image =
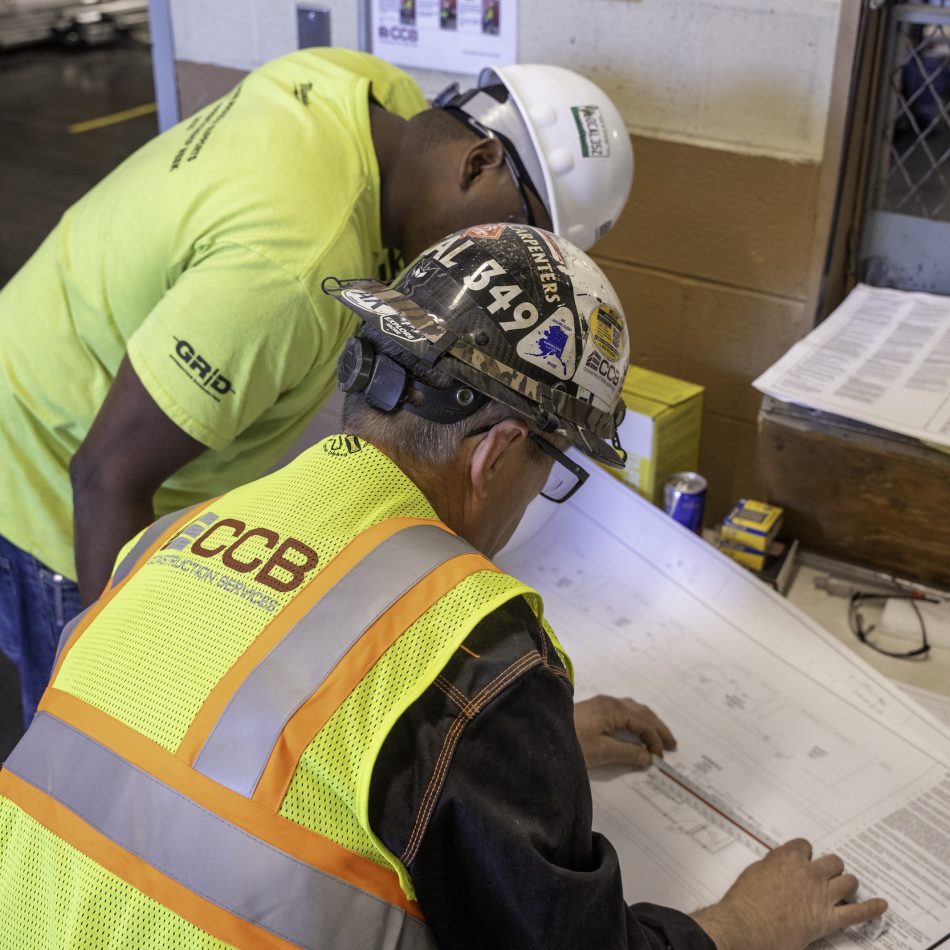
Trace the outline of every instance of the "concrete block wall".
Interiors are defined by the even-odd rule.
[[[811,328],[814,318],[807,301],[816,249],[827,239],[816,224],[840,0],[803,0],[783,5],[744,0],[519,0],[519,60],[552,62],[578,70],[598,82],[617,102],[631,131],[636,159],[635,185],[627,211],[594,253],[619,291],[631,326],[634,362],[700,383],[707,388],[700,469],[711,482],[706,521],[720,520],[739,496],[761,497],[755,421],[760,399],[750,382]],[[225,92],[248,68],[294,47],[294,4],[283,0],[170,0],[183,115]],[[361,44],[356,3],[328,0],[318,5],[331,10],[333,44],[357,48]],[[455,76],[419,71],[419,83],[431,94]]]
[[[761,397],[750,382],[812,328],[813,316],[806,308],[820,166],[633,136],[638,169],[633,196],[621,220],[594,252],[620,294],[631,328],[632,362],[706,386],[700,468],[710,483],[706,520],[720,520],[739,496],[762,496],[756,448],[756,418]]]

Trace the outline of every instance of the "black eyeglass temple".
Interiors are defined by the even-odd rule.
[[[494,130],[490,130],[459,107],[477,90],[472,90],[465,94],[452,96],[436,106],[461,122],[481,138],[495,137],[503,146],[505,163],[511,175],[517,191],[526,223],[530,226],[537,226],[537,218],[531,206],[528,194],[529,188],[543,207],[544,205],[528,174],[514,145],[505,135]],[[447,89],[436,99],[441,100],[449,90]]]

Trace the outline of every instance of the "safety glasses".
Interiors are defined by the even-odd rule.
[[[542,497],[556,503],[563,503],[571,498],[589,477],[589,472],[576,463],[552,444],[535,433],[529,433],[532,442],[546,454],[554,460],[554,464],[541,492]]]
[[[575,462],[552,444],[535,433],[529,433],[529,438],[540,450],[555,461],[540,494],[544,499],[557,503],[566,502],[589,479],[589,472]],[[494,425],[481,428],[469,433],[466,439],[487,433]]]
[[[481,138],[496,138],[501,144],[504,151],[504,161],[517,191],[525,223],[531,226],[537,226],[537,221],[529,200],[528,191],[530,184],[530,178],[512,142],[503,134],[489,129],[466,112],[461,107],[473,95],[480,91],[476,89],[463,94],[457,94],[457,84],[444,92],[434,100],[434,104],[461,122]],[[538,202],[540,197],[535,192]]]

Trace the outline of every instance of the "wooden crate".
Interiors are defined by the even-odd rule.
[[[765,397],[759,415],[759,448],[768,501],[785,508],[784,537],[799,539],[803,548],[886,571],[902,577],[950,589],[950,454],[929,447],[916,440],[826,413],[810,410]]]

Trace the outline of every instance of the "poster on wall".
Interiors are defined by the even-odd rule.
[[[516,62],[517,30],[517,0],[371,0],[371,52],[397,65],[476,75],[483,67],[508,65]]]

